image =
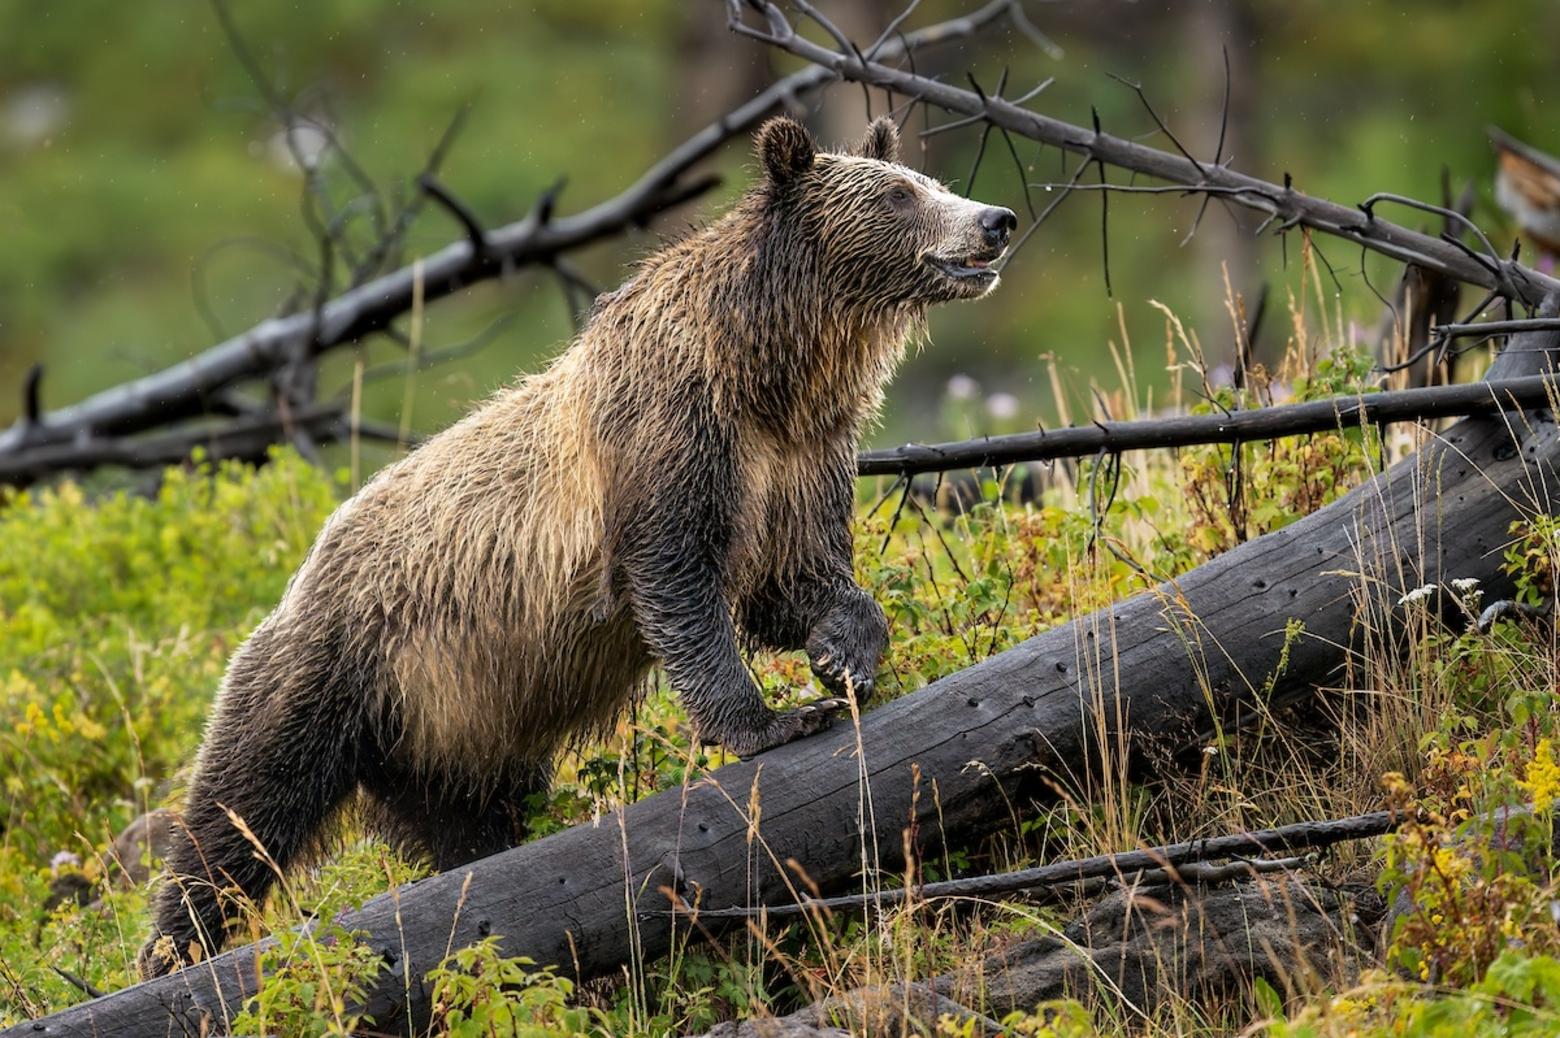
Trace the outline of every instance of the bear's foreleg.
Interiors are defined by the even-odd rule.
[[[815,676],[836,695],[853,694],[861,705],[871,698],[876,674],[887,642],[888,626],[881,608],[854,580],[852,530],[855,483],[855,445],[847,443],[821,473],[811,497],[794,505],[794,513],[785,519],[801,531],[790,554],[793,562],[788,575],[770,580],[742,604],[741,620],[744,631],[758,644],[781,651],[806,650]]]
[[[826,699],[780,714],[768,708],[740,653],[734,624],[713,575],[684,570],[649,576],[647,584],[637,589],[633,599],[636,622],[652,652],[660,659],[674,688],[678,691],[702,742],[719,744],[745,758],[827,727],[833,716],[848,705],[843,699]]]
[[[743,758],[824,729],[847,703],[838,697],[822,700],[782,714],[769,709],[740,652],[737,630],[725,585],[732,540],[732,505],[739,497],[728,467],[713,464],[717,440],[690,433],[691,441],[707,445],[701,457],[690,451],[683,472],[672,466],[658,476],[659,486],[678,489],[676,493],[654,495],[627,514],[613,539],[613,557],[619,586],[625,591],[637,630],[681,697],[702,742],[720,744]]]

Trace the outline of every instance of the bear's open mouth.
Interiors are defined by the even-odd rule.
[[[991,267],[1006,252],[1004,248],[989,252],[973,254],[957,257],[941,257],[927,253],[923,258],[924,262],[945,276],[957,280],[988,280],[997,277],[997,271]]]

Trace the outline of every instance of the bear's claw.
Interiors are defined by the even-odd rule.
[[[829,727],[840,712],[849,710],[850,704],[846,698],[826,697],[775,716],[762,732],[723,739],[722,744],[729,751],[745,759],[795,740],[817,733]]]

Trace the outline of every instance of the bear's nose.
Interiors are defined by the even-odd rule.
[[[1013,211],[1004,207],[987,207],[980,213],[979,222],[984,231],[987,241],[994,246],[1001,246],[1006,244],[1012,231],[1017,228],[1017,218]]]

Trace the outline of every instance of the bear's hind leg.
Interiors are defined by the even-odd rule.
[[[409,852],[426,854],[434,869],[443,872],[516,846],[524,839],[528,798],[549,788],[552,770],[549,764],[521,767],[513,776],[483,790],[473,789],[467,780],[443,776],[389,777],[371,783],[370,790],[377,803],[369,810],[373,826],[389,839]]]
[[[280,870],[285,871],[320,839],[323,826],[355,787],[363,726],[361,693],[347,694],[331,686],[337,674],[311,654],[288,656],[263,626],[234,660],[203,743],[166,864],[168,874],[156,894],[153,907],[154,935],[137,957],[142,977],[156,976],[222,949],[229,927],[248,905],[261,904]]]

